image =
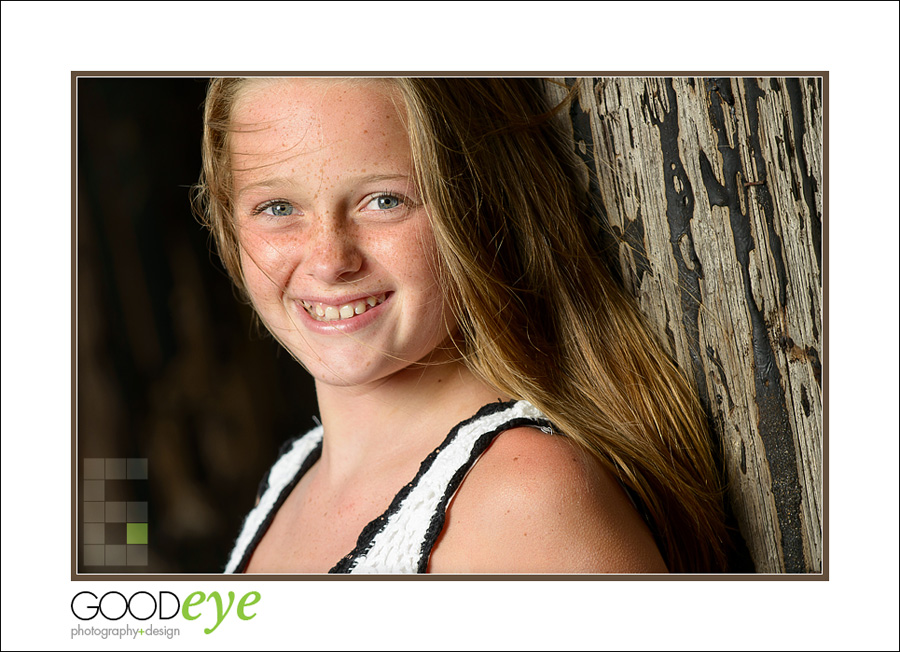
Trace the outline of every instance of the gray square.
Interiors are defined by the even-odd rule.
[[[126,508],[126,502],[105,502],[105,522],[110,523],[121,523],[125,522]]]
[[[105,481],[101,480],[86,480],[84,483],[83,495],[82,497],[84,501],[103,501],[105,496]]]
[[[126,463],[127,469],[127,479],[148,479],[148,463],[146,458],[129,458]]]
[[[83,561],[85,566],[104,566],[104,545],[83,545]]]
[[[105,512],[104,507],[105,503],[101,502],[83,502],[83,508],[84,523],[103,523],[105,519]]]
[[[127,508],[126,521],[130,523],[143,523],[148,522],[148,502],[127,502]]]
[[[127,566],[146,566],[148,562],[148,545],[143,545],[131,544],[126,546],[127,550]]]
[[[102,523],[86,523],[83,528],[84,540],[84,544],[103,544],[105,541],[105,525]]]
[[[123,458],[105,458],[105,479],[126,479],[126,460]]]
[[[111,566],[126,566],[126,545],[105,545],[106,553],[106,565]]]
[[[103,458],[85,458],[83,461],[83,479],[88,480],[100,480],[104,479],[104,462]]]

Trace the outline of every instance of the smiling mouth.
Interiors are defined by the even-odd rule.
[[[301,299],[300,303],[311,317],[318,321],[326,322],[346,320],[362,314],[385,301],[387,293],[375,296],[371,296],[348,303],[339,305],[331,305],[318,302],[309,302]]]

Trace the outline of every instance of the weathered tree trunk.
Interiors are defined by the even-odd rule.
[[[587,80],[571,112],[576,148],[589,169],[592,189],[626,286],[633,292],[658,335],[682,367],[692,374],[720,445],[732,509],[758,572],[820,572],[822,568],[822,470],[821,311],[822,129],[822,80],[818,78],[710,79],[612,78]]]

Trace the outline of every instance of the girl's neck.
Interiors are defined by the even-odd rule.
[[[318,402],[325,434],[321,464],[335,478],[351,478],[364,467],[370,469],[389,464],[409,462],[411,456],[417,465],[432,450],[440,444],[453,426],[472,415],[482,406],[493,401],[507,399],[480,380],[459,360],[446,355],[441,359],[432,358],[428,362],[412,365],[377,384],[361,387],[340,387],[316,383]]]

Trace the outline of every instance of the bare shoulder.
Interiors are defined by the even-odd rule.
[[[648,529],[613,476],[565,437],[547,434],[534,428],[523,427],[510,430],[499,435],[466,477],[448,508],[445,527],[433,551],[428,572],[511,573],[619,573],[666,572],[665,566]]]

